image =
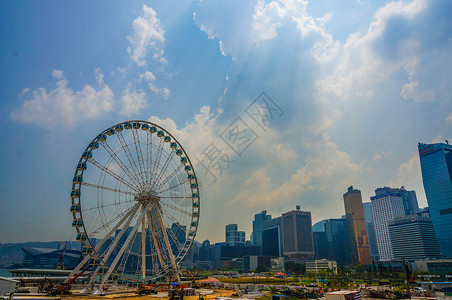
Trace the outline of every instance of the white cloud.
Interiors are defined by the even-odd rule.
[[[144,80],[148,81],[148,83],[150,90],[156,94],[158,94],[162,95],[165,100],[169,98],[170,97],[171,91],[167,88],[161,88],[155,85],[154,80],[155,82],[156,78],[155,75],[151,72],[150,71],[146,71],[146,72],[140,75],[140,79],[144,79]]]
[[[245,5],[242,1],[230,1],[226,3],[200,1],[198,10],[194,15],[194,19],[200,29],[206,33],[210,39],[218,38],[221,51],[223,55],[232,55],[233,59],[244,57],[255,48],[259,47],[259,43],[276,37],[280,28],[295,23],[303,38],[316,35],[315,41],[312,45],[312,54],[319,62],[329,61],[337,55],[338,43],[333,40],[332,35],[326,32],[324,26],[331,17],[331,13],[327,13],[321,18],[315,19],[307,13],[306,9],[308,2],[303,0],[275,0],[266,3],[262,1],[247,1]]]
[[[132,35],[127,37],[132,46],[128,48],[128,52],[132,60],[136,62],[140,66],[144,66],[146,62],[145,58],[150,47],[154,51],[153,58],[163,63],[167,63],[166,59],[163,57],[164,52],[161,48],[165,41],[164,32],[163,28],[161,26],[160,21],[155,10],[143,4],[141,15],[133,21],[133,31]]]
[[[144,91],[140,89],[136,90],[131,90],[131,88],[127,87],[122,96],[120,100],[121,107],[120,114],[127,116],[131,116],[131,115],[139,113],[142,109],[147,107],[150,105],[146,99],[146,95]]]
[[[381,152],[374,153],[373,158],[374,161],[378,161],[382,159],[384,157],[388,157],[392,155],[392,152],[390,151],[379,151]]]
[[[15,110],[11,114],[11,118],[16,121],[24,123],[32,123],[47,128],[51,128],[55,126],[72,126],[87,119],[95,119],[103,113],[111,110],[113,106],[113,93],[108,86],[103,81],[103,75],[100,70],[96,70],[96,76],[99,86],[98,90],[87,84],[79,91],[74,91],[68,86],[68,82],[62,70],[53,70],[52,74],[57,80],[55,89],[49,91],[45,88],[39,88],[31,92],[31,97],[27,99]],[[26,88],[19,95],[19,97],[25,97],[30,93],[30,89]]]
[[[384,45],[385,41],[382,39],[386,33],[388,23],[395,18],[402,18],[406,20],[410,20],[414,18],[424,10],[427,3],[423,0],[416,0],[412,2],[397,1],[389,3],[377,11],[373,20],[364,36],[358,33],[351,34],[342,48],[340,58],[333,74],[324,79],[319,81],[319,85],[320,90],[326,93],[330,93],[342,99],[347,99],[353,96],[364,98],[371,98],[374,94],[374,87],[379,83],[390,78],[396,71],[405,68],[409,76],[410,82],[412,76],[419,61],[419,57],[416,50],[417,45],[417,41],[409,38],[402,38],[398,41],[396,53],[393,53],[390,58],[385,57],[381,54],[379,45]],[[417,84],[416,82],[412,82],[404,86],[401,92],[404,97],[408,98],[413,96],[413,91]],[[428,92],[424,95],[419,97],[416,101],[423,101],[432,95]]]
[[[261,168],[253,172],[252,176],[239,188],[240,192],[230,203],[232,204],[250,208],[258,206],[268,206],[279,205],[301,198],[304,193],[312,191],[334,191],[340,193],[345,187],[351,183],[361,169],[352,159],[349,154],[339,151],[336,144],[330,141],[327,135],[324,133],[321,140],[315,140],[310,143],[305,145],[305,150],[309,153],[306,159],[304,166],[299,169],[285,182],[278,187],[273,187],[269,168]]]

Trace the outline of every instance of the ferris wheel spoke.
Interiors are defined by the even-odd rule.
[[[131,181],[131,183],[135,183],[138,184],[139,182],[138,177],[137,179],[136,174],[131,173],[130,171],[124,163],[113,150],[107,142],[106,141],[100,144],[102,145],[102,146],[118,165],[124,173],[128,176]],[[139,186],[135,185],[136,189],[137,188]]]
[[[151,135],[150,131],[146,131],[146,161],[144,162],[145,168],[146,179],[146,183],[150,184],[150,166],[151,164],[150,159],[152,159],[152,133]]]
[[[102,226],[92,231],[90,235],[93,236],[98,233],[105,229],[110,227],[110,225],[117,221],[119,219],[120,219],[122,220],[116,228],[120,226],[119,225],[123,223],[125,219],[121,219],[122,217],[126,215],[130,215],[133,211],[137,211],[136,210],[139,205],[138,202],[137,204],[131,207],[125,211],[117,215],[117,216],[106,222],[101,224]],[[93,218],[95,221],[98,219],[93,217]]]
[[[86,160],[89,162],[100,169],[104,172],[108,174],[120,182],[127,186],[131,189],[137,192],[138,192],[137,188],[126,181],[118,175],[106,167],[101,164],[93,158],[88,159],[90,160]]]
[[[83,212],[81,213],[86,212],[94,210],[98,210],[99,208],[103,208],[102,209],[107,207],[114,206],[127,203],[135,202],[135,200],[129,200],[127,201],[123,201],[118,203],[104,204],[106,205],[97,206],[90,208],[80,210]]]
[[[175,170],[160,183],[155,189],[158,190],[179,172],[184,166],[183,164],[180,164]]]
[[[182,245],[178,239],[175,233],[172,229],[172,226],[169,226],[168,222],[165,222],[166,226],[168,226],[169,229],[168,232],[170,234],[171,238],[174,242],[173,244],[174,244],[180,253],[180,249],[181,251],[183,247]],[[187,233],[184,230],[180,229],[178,229],[182,232]],[[174,253],[173,254],[174,256]]]
[[[156,156],[156,158],[155,158],[152,170],[151,183],[152,186],[155,186],[157,174],[158,174],[158,168],[160,165],[160,161],[163,150],[164,140],[163,138],[160,138],[159,145]]]
[[[143,174],[145,174],[145,171],[143,166],[142,165],[143,159],[143,155],[142,153],[140,140],[139,135],[137,131],[139,129],[132,129],[131,128],[135,146],[135,150],[137,154],[138,167],[139,167],[140,172],[141,176],[140,177],[144,180],[144,184],[146,182],[144,178],[143,179]]]
[[[158,184],[158,183],[168,167],[169,164],[176,150],[174,149],[172,149],[172,150],[165,161],[163,166],[157,176],[156,181],[155,179],[154,185]]]
[[[175,206],[168,203],[162,202],[160,202],[160,205],[166,206],[166,207],[174,210],[186,215],[190,217],[193,217],[193,214],[186,211],[180,208]]]
[[[138,194],[130,192],[118,189],[107,187],[100,185],[98,185],[86,182],[82,182],[81,185],[86,186],[87,186],[103,190],[107,190],[110,191],[124,194],[129,195],[135,196]]]
[[[174,223],[172,224],[174,224],[179,227],[182,231],[186,232],[186,228],[183,228],[182,225],[180,225],[179,221],[172,216],[165,208],[161,207],[160,206],[160,211]]]
[[[180,182],[172,186],[171,186],[164,190],[158,190],[159,193],[163,193],[167,191],[175,189],[175,188],[188,182],[189,182],[188,178],[187,180],[183,181]]]
[[[132,155],[129,147],[123,136],[122,132],[120,132],[115,136],[117,136],[123,150],[128,160],[133,173],[137,179],[138,182],[142,184],[144,184],[143,180],[142,179],[140,175],[139,177],[139,171],[135,161]]]

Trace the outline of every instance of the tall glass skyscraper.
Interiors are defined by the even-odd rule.
[[[418,147],[419,153],[424,187],[429,207],[431,217],[442,255],[446,257],[452,257],[452,146],[448,144],[443,143],[427,144],[419,143]]]

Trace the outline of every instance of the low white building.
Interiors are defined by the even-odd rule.
[[[320,259],[322,260],[318,260],[310,261],[306,262],[306,271],[308,272],[312,272],[317,274],[320,270],[324,270],[328,271],[329,270],[333,270],[334,274],[337,274],[337,262],[335,261],[331,261],[324,259]]]

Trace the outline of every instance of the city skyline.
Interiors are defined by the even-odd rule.
[[[363,202],[369,202],[375,188],[388,186],[416,191],[419,207],[427,206],[422,179],[417,144],[441,142],[452,137],[452,87],[448,84],[452,79],[452,26],[448,13],[452,8],[450,1],[348,1],[341,3],[331,0],[322,2],[281,0],[259,1],[180,1],[176,3],[131,1],[114,3],[104,0],[89,4],[71,0],[64,3],[45,1],[8,1],[0,3],[1,32],[0,39],[5,46],[0,49],[0,122],[2,129],[0,172],[0,227],[7,228],[0,237],[0,243],[57,240],[75,240],[76,232],[72,227],[70,191],[75,168],[85,148],[104,129],[127,120],[149,120],[168,130],[182,145],[193,162],[201,188],[199,229],[195,240],[218,242],[223,239],[225,224],[235,224],[250,237],[253,215],[264,210],[277,217],[301,204],[302,211],[311,211],[312,223],[342,216],[344,191],[350,184],[361,190]],[[221,169],[205,169],[200,163],[212,149],[228,156]],[[247,143],[236,149],[230,143],[231,131],[240,127],[248,129]]]

